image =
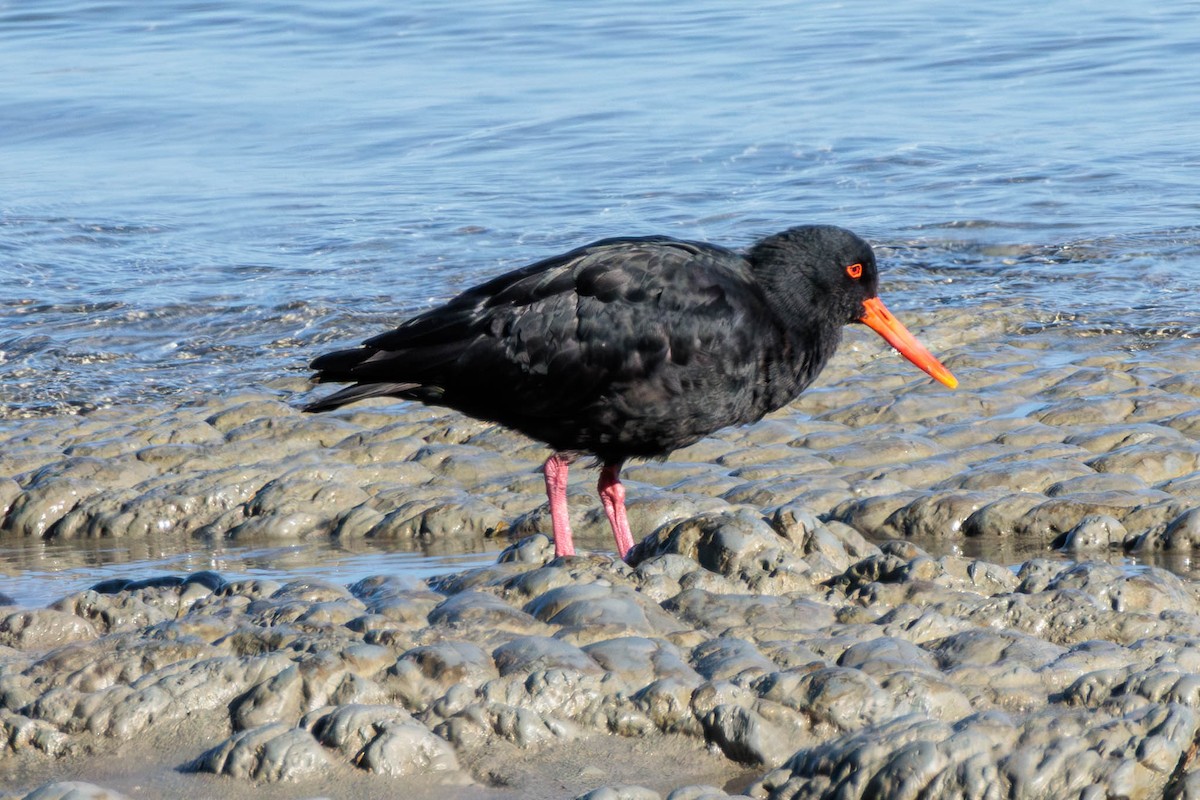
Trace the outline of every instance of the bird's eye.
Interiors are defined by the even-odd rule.
[[[847,266],[845,269],[848,276],[853,279],[859,279],[863,271],[862,263],[856,263]]]

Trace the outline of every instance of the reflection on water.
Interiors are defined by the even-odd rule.
[[[453,553],[437,547],[419,549],[393,542],[351,541],[347,542],[317,541],[280,545],[276,541],[213,545],[174,538],[120,540],[82,540],[66,542],[4,541],[0,548],[0,592],[24,607],[39,607],[104,580],[116,578],[140,579],[164,575],[179,575],[207,570],[215,571],[227,580],[250,577],[286,582],[298,577],[323,579],[343,586],[374,575],[398,575],[420,579],[493,563],[505,543],[497,541],[479,542],[473,552],[462,552],[461,542]]]
[[[1189,553],[1148,552],[1132,555],[1119,548],[1101,549],[1075,553],[1053,549],[1044,541],[1023,537],[980,536],[954,540],[913,538],[909,540],[935,557],[942,555],[951,555],[1017,567],[1033,558],[1068,563],[1078,561],[1100,561],[1136,571],[1146,567],[1155,567],[1164,569],[1186,578],[1200,577]]]
[[[0,549],[0,592],[22,607],[41,607],[107,579],[122,578],[136,580],[164,575],[183,575],[209,569],[226,579],[261,578],[284,582],[299,578],[325,580],[345,586],[369,576],[392,575],[421,579],[493,564],[506,541],[479,542],[473,552],[463,552],[461,542],[451,551],[443,546],[412,550],[394,542],[350,541],[346,542],[316,541],[284,545],[267,542],[214,546],[168,539],[159,540],[43,542],[4,542]],[[1132,557],[1120,550],[1092,551],[1085,554],[1070,554],[1049,548],[1045,543],[1017,537],[974,537],[956,540],[915,538],[908,540],[936,558],[946,555],[1016,566],[1035,558],[1068,563],[1077,560],[1103,561],[1135,571],[1145,567],[1159,567],[1188,578],[1200,577],[1188,554],[1147,553]],[[596,537],[596,541],[579,540],[581,545],[605,553],[606,537]]]

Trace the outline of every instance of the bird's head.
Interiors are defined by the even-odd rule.
[[[795,317],[816,318],[836,327],[857,321],[869,326],[912,363],[949,388],[957,387],[957,379],[895,318],[878,297],[878,272],[875,257],[871,246],[851,231],[835,226],[809,225],[792,228],[760,241],[747,255],[758,271],[777,278],[786,275],[790,286],[786,295]]]

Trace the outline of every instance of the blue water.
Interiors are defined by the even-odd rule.
[[[367,542],[346,543],[325,540],[283,545],[261,542],[250,545],[231,543],[204,544],[178,538],[148,541],[133,539],[81,540],[71,541],[9,540],[0,547],[0,594],[25,607],[43,607],[72,593],[82,591],[108,579],[136,580],[213,570],[228,581],[252,578],[286,582],[297,578],[323,580],[343,586],[376,575],[402,575],[414,581],[495,563],[500,543],[478,542],[473,552],[441,553],[405,551],[403,543]]]
[[[164,0],[154,3],[41,1],[0,6],[0,415],[17,416],[159,397],[221,392],[303,374],[307,360],[334,342],[354,341],[483,277],[604,235],[662,233],[739,245],[799,222],[837,222],[881,245],[889,304],[899,310],[930,306],[960,311],[1001,296],[1031,319],[1178,335],[1200,332],[1191,300],[1200,280],[1200,124],[1200,3],[1067,0],[1058,3],[854,2],[737,4],[710,0],[681,4],[447,0],[440,3]]]

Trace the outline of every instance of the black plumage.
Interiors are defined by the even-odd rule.
[[[620,486],[616,473],[626,458],[664,456],[724,427],[753,422],[792,400],[816,377],[837,348],[844,324],[866,320],[879,282],[871,246],[851,232],[832,226],[801,226],[763,239],[743,255],[723,247],[659,236],[605,239],[497,277],[356,347],[323,355],[312,362],[316,381],[354,384],[306,407],[320,412],[368,397],[387,395],[451,407],[477,418],[497,422],[549,444],[562,468],[565,494],[565,465],[578,454],[591,454],[608,467],[600,483]],[[904,353],[948,385],[954,379],[922,349],[946,377]],[[571,551],[569,530],[563,546],[556,519],[557,549]],[[548,461],[547,482],[555,508]]]

